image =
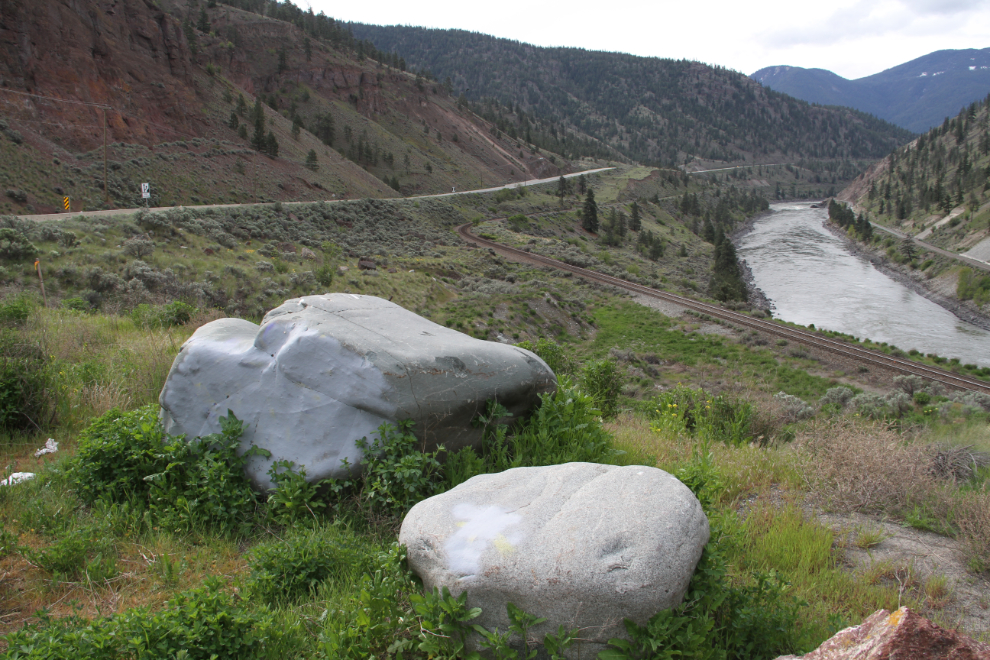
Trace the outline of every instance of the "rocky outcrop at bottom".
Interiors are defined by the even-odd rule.
[[[803,656],[780,656],[777,660],[845,660],[898,660],[902,659],[949,660],[990,660],[990,645],[978,642],[958,632],[944,629],[904,607],[893,613],[882,609],[869,617],[860,625],[842,630],[813,651]]]

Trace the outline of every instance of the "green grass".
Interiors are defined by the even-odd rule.
[[[677,362],[692,367],[716,365],[769,393],[781,391],[804,398],[819,398],[830,387],[835,386],[835,381],[807,374],[794,359],[776,357],[770,350],[748,347],[719,336],[684,332],[674,327],[677,322],[655,311],[636,304],[623,302],[595,309],[594,316],[598,331],[590,348],[590,355],[605,356],[612,347],[642,353],[652,353],[664,360]]]

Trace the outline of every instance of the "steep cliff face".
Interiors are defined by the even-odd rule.
[[[567,164],[556,155],[535,151],[517,140],[495,135],[491,125],[457,104],[442,86],[361,56],[346,47],[308,36],[296,25],[220,4],[205,13],[183,0],[0,0],[0,188],[14,193],[0,197],[0,213],[54,212],[68,195],[73,210],[142,204],[139,183],[152,183],[152,205],[378,197],[435,192],[557,174]],[[279,143],[278,156],[261,154],[252,143],[255,126],[250,110],[258,100],[264,113],[263,131]],[[104,196],[104,124],[108,164]]]
[[[191,54],[180,23],[148,0],[50,0],[37,2],[23,0],[0,3],[0,84],[5,88],[58,98],[112,106],[107,115],[110,141],[136,142],[147,145],[185,133],[198,133],[204,127],[196,109],[202,104],[196,97]],[[0,93],[5,109],[21,104],[8,116],[46,126],[41,132],[60,139],[64,147],[87,150],[102,142],[102,113],[98,108]]]

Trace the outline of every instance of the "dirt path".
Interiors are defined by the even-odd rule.
[[[944,627],[961,628],[974,637],[990,635],[990,582],[969,572],[963,560],[962,544],[954,539],[863,514],[834,514],[814,512],[814,516],[822,523],[835,531],[843,552],[844,566],[867,581],[888,583],[902,591],[922,587],[924,614]],[[870,537],[880,539],[871,547],[859,547],[857,540]]]

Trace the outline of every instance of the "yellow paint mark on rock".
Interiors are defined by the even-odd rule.
[[[467,523],[463,521],[459,521],[454,524],[458,527],[464,527],[466,524]]]
[[[494,546],[501,554],[505,555],[512,554],[515,550],[515,548],[511,542],[502,534],[498,534],[493,541]]]
[[[891,614],[888,619],[888,623],[892,626],[896,626],[899,624],[906,614],[906,608],[902,607],[895,612]]]

